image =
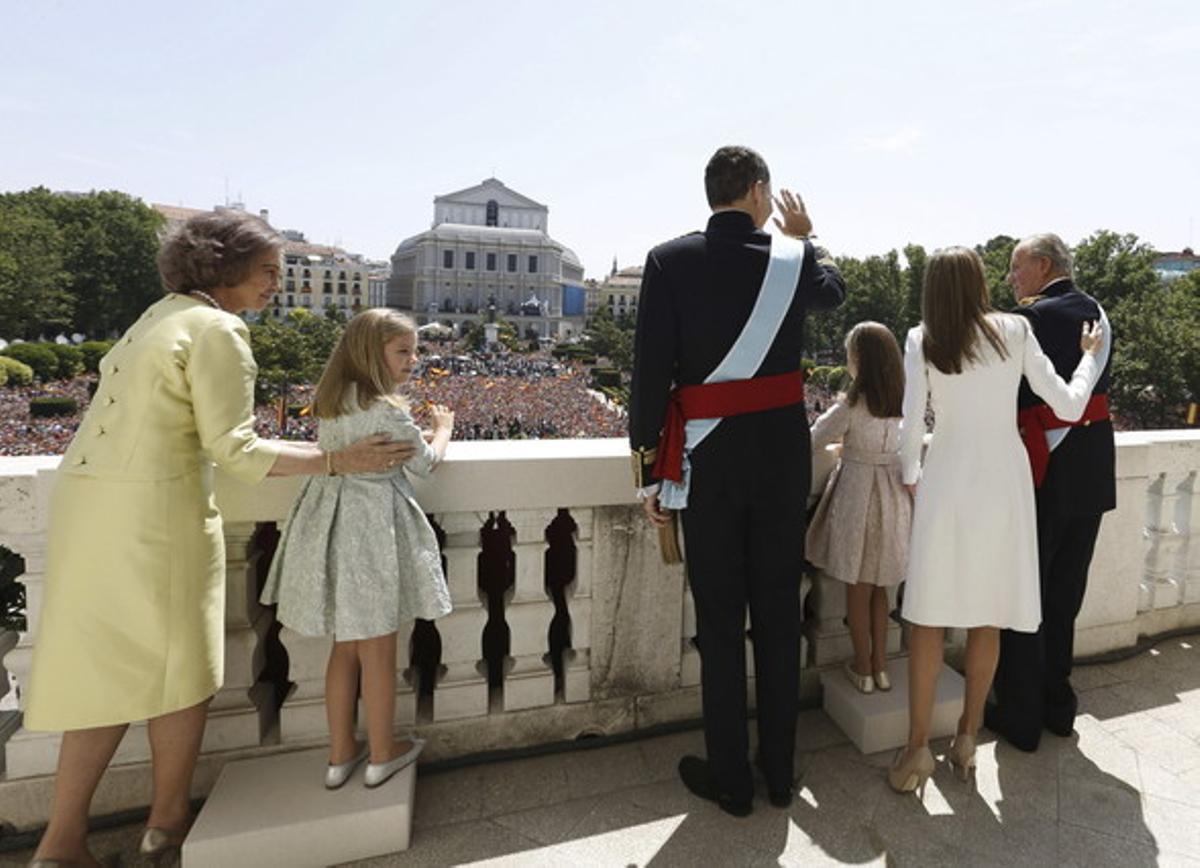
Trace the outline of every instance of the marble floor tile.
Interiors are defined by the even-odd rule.
[[[561,754],[551,755],[484,765],[481,769],[481,815],[485,818],[526,808],[557,803],[568,800],[568,781]]]
[[[1160,864],[1158,860],[1159,852],[1157,845],[1151,841],[1137,841],[1111,836],[1100,832],[1062,822],[1058,828],[1058,863],[1066,868],[1155,868]]]
[[[1139,792],[1127,785],[1108,783],[1090,778],[1064,775],[1060,780],[1059,793],[1059,822],[1079,826],[1116,837],[1135,841],[1152,842],[1154,838],[1146,824]]]
[[[1161,850],[1184,855],[1194,859],[1200,859],[1200,805],[1188,804],[1151,795],[1143,796],[1146,824],[1153,835]]]

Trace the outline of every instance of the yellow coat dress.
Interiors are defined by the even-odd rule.
[[[51,502],[43,604],[26,693],[24,724],[29,730],[72,730],[144,720],[191,706],[214,694],[223,683],[225,564],[221,519],[212,492],[212,464],[251,484],[264,478],[278,456],[278,447],[254,434],[253,391],[257,369],[250,350],[248,330],[240,318],[187,296],[170,293],[144,312],[101,362],[99,386],[58,471]]]

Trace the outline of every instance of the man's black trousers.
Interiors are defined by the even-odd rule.
[[[1001,632],[1000,659],[994,682],[994,688],[999,707],[997,719],[1007,740],[1023,750],[1034,750],[1038,745],[1043,727],[1063,736],[1070,734],[1078,708],[1077,698],[1069,682],[1072,667],[1075,620],[1080,610],[1085,593],[1087,577],[1101,520],[1102,514],[1064,515],[1047,514],[1039,508],[1037,524],[1041,590],[1042,622],[1036,634],[1005,630]]]
[[[688,577],[695,603],[707,754],[716,787],[734,801],[747,801],[754,795],[747,734],[746,612],[749,608],[755,673],[759,762],[771,790],[789,789],[794,779],[794,751],[799,685],[801,614],[799,591],[803,562],[805,505],[809,473],[806,451],[802,461],[787,462],[772,478],[759,477],[758,484],[742,475],[709,466],[694,474],[687,508],[682,513]]]

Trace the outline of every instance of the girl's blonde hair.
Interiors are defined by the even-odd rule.
[[[362,312],[351,319],[331,354],[316,388],[313,401],[313,412],[319,418],[329,419],[355,410],[350,404],[350,387],[354,386],[357,409],[366,409],[379,398],[407,410],[407,402],[396,393],[396,384],[389,373],[384,355],[384,345],[394,337],[418,334],[413,319],[390,308],[372,308]]]

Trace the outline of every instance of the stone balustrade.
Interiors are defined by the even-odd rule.
[[[429,757],[439,758],[639,729],[700,716],[699,659],[693,642],[696,619],[681,567],[662,565],[656,538],[632,496],[627,448],[622,440],[455,442],[434,478],[417,482],[418,498],[433,520],[441,545],[455,611],[443,619],[404,627],[399,644],[396,724],[430,737]],[[253,488],[219,476],[218,491],[227,542],[226,670],[224,686],[212,703],[197,779],[197,795],[204,794],[225,760],[322,744],[327,734],[323,704],[324,669],[330,642],[277,629],[273,611],[257,603],[261,578],[299,482],[275,478]],[[1080,655],[1131,646],[1141,635],[1200,624],[1200,510],[1197,506],[1200,431],[1161,431],[1118,434],[1118,507],[1103,523],[1075,646]],[[3,664],[21,685],[28,672],[41,604],[48,496],[58,458],[0,458],[0,543],[24,557],[28,631],[0,636]],[[12,712],[0,725],[5,767],[0,783],[0,819],[22,828],[45,819],[59,735],[25,731]],[[849,656],[842,585],[818,576],[805,600],[802,693],[815,697],[820,670]],[[98,814],[148,803],[147,749],[143,726],[134,726],[117,753],[115,771],[127,770],[125,787],[98,795]],[[816,460],[814,488],[818,490],[833,460],[824,453]],[[902,632],[895,628],[888,649],[899,652]]]

